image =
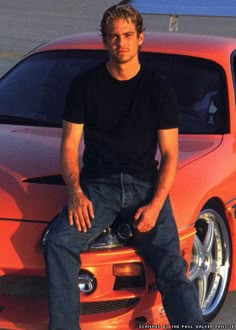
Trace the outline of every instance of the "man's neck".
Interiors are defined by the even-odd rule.
[[[140,64],[138,61],[135,63],[130,64],[130,62],[124,63],[115,63],[111,61],[108,61],[106,65],[106,67],[108,71],[115,79],[120,80],[128,80],[136,76],[140,69]]]

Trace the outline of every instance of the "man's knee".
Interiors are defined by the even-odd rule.
[[[167,288],[168,287],[174,287],[180,285],[188,280],[186,276],[187,264],[185,260],[180,256],[165,256],[167,257],[163,258],[158,267],[158,271],[156,273],[156,278],[158,286]]]
[[[72,243],[73,241],[73,228],[69,225],[67,215],[67,211],[66,206],[60,213],[56,215],[48,225],[43,233],[41,242],[44,250],[51,246],[52,245],[57,245],[63,247],[69,246],[71,241]]]

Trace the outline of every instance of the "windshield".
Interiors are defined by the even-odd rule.
[[[48,52],[32,55],[21,62],[0,80],[0,122],[22,125],[54,126],[61,127],[62,123],[62,115],[65,106],[67,93],[70,85],[75,76],[107,59],[107,51],[90,50],[69,50]],[[224,73],[221,67],[214,62],[192,57],[176,55],[141,52],[140,57],[141,62],[164,75],[168,76],[176,92],[179,111],[179,128],[181,133],[224,133],[228,130],[226,83]]]
[[[61,126],[62,118],[62,114],[64,110],[68,89],[75,76],[82,72],[87,70],[101,61],[105,61],[106,55],[104,52],[86,51],[60,51],[56,52],[48,52],[34,55],[26,59],[20,63],[1,80],[0,87],[0,122],[4,120],[10,122],[12,116],[12,122],[19,124],[21,117],[23,123],[25,118],[25,124],[30,123],[30,120],[35,122],[35,125],[39,125],[44,126],[43,122],[48,126]]]

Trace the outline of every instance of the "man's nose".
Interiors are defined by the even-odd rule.
[[[121,47],[125,45],[126,41],[124,36],[119,36],[119,38],[117,38],[117,45]]]

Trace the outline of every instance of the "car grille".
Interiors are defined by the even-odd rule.
[[[22,276],[9,275],[0,276],[0,296],[6,296],[33,297],[47,297],[46,279],[44,277]],[[81,303],[81,315],[87,315],[93,314],[106,313],[116,311],[123,309],[132,308],[139,302],[139,298],[133,298],[129,299],[115,300],[105,301],[87,302]]]
[[[0,295],[16,296],[27,297],[42,297],[47,295],[46,283],[46,279],[43,277],[25,276],[5,275],[0,277]]]
[[[101,302],[81,303],[81,314],[84,315],[94,314],[111,312],[120,310],[121,309],[125,309],[133,307],[138,303],[139,299],[140,298],[133,298],[131,299],[127,299],[117,300],[107,301]]]

